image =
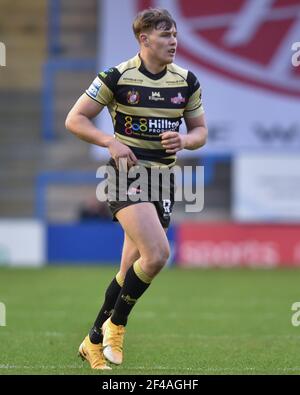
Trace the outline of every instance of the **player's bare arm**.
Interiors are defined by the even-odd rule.
[[[185,122],[187,127],[187,131],[188,133],[184,135],[177,132],[170,131],[166,132],[161,135],[162,141],[162,146],[166,149],[166,153],[173,154],[183,149],[195,150],[205,145],[207,139],[208,131],[206,124],[204,113],[200,116],[192,118],[185,118]]]
[[[137,159],[129,147],[117,141],[114,137],[107,134],[96,127],[94,125],[91,120],[94,118],[103,110],[104,106],[97,102],[92,100],[84,93],[75,104],[67,116],[65,124],[67,129],[79,138],[91,144],[92,144],[108,148],[112,157],[115,161],[117,166],[120,158],[126,158],[129,166],[132,166],[137,163]]]

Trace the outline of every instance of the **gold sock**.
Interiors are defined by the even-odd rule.
[[[119,287],[123,287],[124,282],[124,278],[121,272],[119,271],[116,276],[116,279],[117,283],[121,286]]]
[[[135,273],[140,280],[147,284],[150,284],[153,278],[146,274],[141,267],[140,262],[138,259],[133,265],[133,268]]]

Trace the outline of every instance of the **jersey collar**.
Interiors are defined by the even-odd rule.
[[[147,70],[140,56],[140,54],[138,54],[139,62],[140,60],[140,65],[138,68],[139,71],[143,74],[149,78],[153,80],[158,80],[165,76],[167,72],[167,65],[164,70],[163,70],[159,73],[158,74],[154,74]]]

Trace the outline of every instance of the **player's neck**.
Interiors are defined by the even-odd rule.
[[[168,65],[164,64],[161,64],[150,58],[144,54],[142,53],[140,53],[140,57],[145,67],[150,73],[154,74],[158,74],[162,72],[166,67]]]

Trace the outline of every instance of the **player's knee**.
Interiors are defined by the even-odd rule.
[[[145,259],[145,263],[147,267],[148,271],[155,275],[156,274],[161,270],[166,263],[168,259],[170,254],[170,250],[168,245],[164,246],[161,246],[154,251]]]
[[[166,244],[167,245],[160,246],[160,247],[156,249],[156,251],[152,253],[153,255],[153,262],[156,266],[161,267],[163,267],[169,258],[170,252],[169,246]]]

